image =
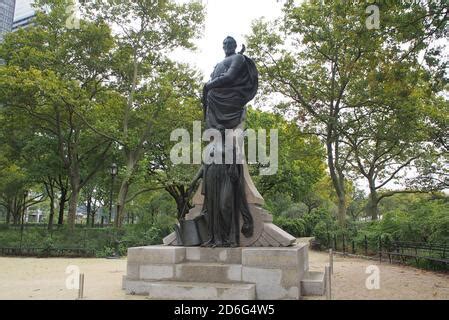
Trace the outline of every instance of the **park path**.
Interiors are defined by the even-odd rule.
[[[399,300],[404,299],[417,300],[425,300],[440,299],[449,300],[449,274],[433,272],[402,265],[383,263],[377,261],[334,255],[334,273],[332,279],[332,299],[339,300],[357,299],[358,300]],[[329,264],[329,258],[328,254],[320,252],[309,251],[309,261],[310,270],[315,271],[323,271],[325,266]],[[374,268],[368,268],[373,265],[378,267],[379,275],[379,289],[368,289],[366,285],[367,278],[371,276]],[[311,298],[307,297],[307,299],[324,299],[324,297],[315,297]]]
[[[133,296],[127,296],[121,289],[121,280],[126,271],[126,259],[113,260],[103,259],[77,259],[55,258],[44,259],[30,258],[14,258],[0,257],[0,299],[77,299],[77,291],[66,289],[66,270],[68,266],[78,266],[81,272],[85,274],[85,299],[146,299],[145,297]],[[336,256],[334,264],[333,287],[333,299],[449,299],[449,275],[431,272],[409,267],[386,264],[378,264],[378,262],[352,258],[345,258]],[[365,285],[366,280],[369,275],[365,273],[366,268],[371,265],[379,266],[380,276],[380,290],[368,290]],[[310,251],[309,256],[311,270],[323,270],[328,261],[328,254]],[[306,299],[324,299],[321,297],[311,298]]]

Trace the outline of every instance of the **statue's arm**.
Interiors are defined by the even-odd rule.
[[[242,69],[245,63],[245,57],[242,55],[238,54],[233,57],[233,58],[230,66],[228,70],[223,74],[217,77],[206,84],[205,88],[208,90],[219,87],[221,87],[224,85],[231,83],[236,80]]]
[[[195,187],[197,183],[202,177],[203,175],[204,166],[203,164],[195,176],[191,183],[189,188],[188,193],[189,195],[192,192]]]

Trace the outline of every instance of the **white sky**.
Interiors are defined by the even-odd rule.
[[[16,2],[14,20],[18,20],[29,16],[33,14],[34,12],[33,7],[32,9],[31,4],[35,1],[31,0],[16,0]]]
[[[177,60],[190,63],[204,73],[205,79],[207,81],[215,65],[225,57],[222,48],[222,42],[227,35],[231,36],[235,38],[238,44],[238,52],[241,48],[241,45],[244,40],[245,35],[250,34],[252,21],[258,18],[263,17],[271,19],[280,15],[283,3],[283,1],[277,0],[201,0],[206,8],[206,16],[204,33],[202,38],[196,42],[198,49],[195,53],[180,51],[176,51],[173,56]],[[177,1],[184,2],[182,0]]]

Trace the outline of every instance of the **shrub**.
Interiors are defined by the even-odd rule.
[[[282,229],[287,232],[291,234],[292,236],[299,237],[305,236],[305,230],[304,223],[303,219],[299,218],[295,219],[291,219],[281,216],[274,216],[273,222]]]

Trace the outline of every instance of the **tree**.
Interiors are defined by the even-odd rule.
[[[107,105],[111,100],[102,87],[102,82],[107,76],[107,67],[109,63],[109,50],[113,43],[109,28],[104,24],[82,22],[83,27],[78,31],[73,31],[66,28],[65,23],[68,16],[65,1],[47,0],[36,3],[40,6],[48,5],[50,9],[49,13],[38,12],[32,27],[7,35],[1,49],[1,54],[7,65],[3,70],[0,81],[0,89],[2,93],[1,103],[7,108],[13,108],[18,112],[34,119],[34,129],[40,134],[56,141],[56,150],[69,181],[71,193],[69,202],[68,225],[73,228],[75,221],[79,192],[101,167],[102,163],[111,147],[112,142],[97,134],[82,121],[79,114],[88,114],[95,124],[96,110],[99,104]],[[88,169],[83,165],[87,162],[96,164]]]
[[[325,175],[325,166],[323,161],[324,155],[324,151],[319,141],[316,137],[302,133],[300,129],[294,122],[290,122],[284,119],[281,114],[276,114],[262,111],[248,107],[246,126],[249,129],[256,130],[265,129],[268,135],[270,129],[278,129],[278,166],[276,174],[272,175],[259,175],[258,171],[261,167],[261,163],[255,164],[250,164],[249,169],[258,190],[265,198],[275,194],[281,190],[283,194],[288,194],[291,199],[297,202],[303,200],[312,189],[314,184]]]
[[[327,162],[332,182],[338,198],[339,224],[343,225],[347,207],[345,183],[355,161],[358,172],[364,167],[364,176],[372,182],[374,177],[385,173],[384,181],[376,186],[372,183],[370,209],[372,216],[376,217],[378,198],[375,191],[397,177],[397,173],[413,161],[423,156],[423,145],[418,148],[418,138],[409,134],[406,141],[401,141],[407,136],[399,127],[398,122],[404,125],[416,114],[414,108],[421,108],[417,111],[420,115],[424,105],[433,99],[432,94],[444,87],[446,62],[440,63],[441,49],[430,47],[433,39],[444,36],[448,10],[446,6],[429,2],[409,3],[381,3],[382,28],[370,30],[366,28],[365,6],[358,4],[350,4],[339,2],[307,2],[297,5],[292,1],[287,1],[284,8],[284,17],[271,24],[262,20],[255,22],[249,40],[249,47],[261,68],[264,92],[281,94],[285,99],[278,106],[291,112],[314,133],[321,137],[327,148]],[[378,148],[374,157],[379,163],[377,169],[367,170],[362,158],[376,148],[376,140]],[[417,62],[422,49],[427,49],[423,55],[429,67],[425,70]],[[386,143],[385,134],[388,130],[390,138],[400,132],[395,142]],[[414,128],[422,128],[422,117],[410,124]],[[399,159],[398,167],[381,166]],[[396,92],[401,92],[398,101],[394,100]],[[417,84],[419,88],[411,89],[411,84]],[[420,134],[421,142],[428,141]],[[388,175],[386,168],[394,168]]]
[[[338,219],[341,226],[345,224],[346,206],[345,173],[348,155],[342,147],[341,119],[343,111],[347,107],[346,98],[347,89],[355,74],[360,73],[362,68],[366,68],[375,49],[380,46],[380,41],[373,39],[360,22],[364,14],[356,7],[339,2],[319,4],[312,2],[305,2],[297,7],[292,0],[285,3],[283,19],[270,23],[260,20],[253,24],[252,34],[248,38],[248,46],[260,68],[263,80],[262,87],[265,93],[280,93],[286,100],[278,106],[284,109],[293,110],[298,121],[307,121],[309,130],[321,137],[326,147],[327,163],[332,183],[338,198]]]
[[[165,111],[165,104],[170,100],[172,83],[163,80],[163,74],[172,66],[166,54],[175,48],[185,48],[190,49],[194,47],[191,41],[198,33],[203,20],[203,8],[200,2],[196,1],[183,4],[178,4],[173,1],[163,1],[141,0],[142,1],[98,2],[92,2],[85,5],[86,11],[94,21],[105,22],[120,30],[115,36],[115,47],[111,68],[114,79],[112,86],[125,98],[120,104],[123,120],[119,132],[115,132],[113,138],[121,147],[125,161],[125,167],[121,176],[121,184],[117,201],[117,217],[115,222],[116,226],[120,226],[124,216],[124,210],[132,177],[144,153],[146,143],[154,132],[154,121]]]

